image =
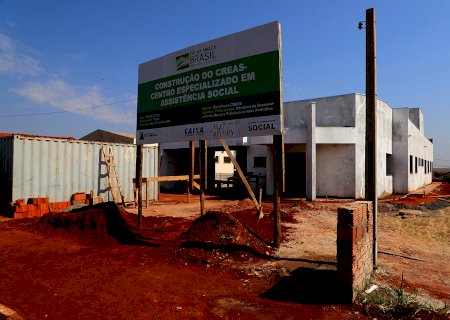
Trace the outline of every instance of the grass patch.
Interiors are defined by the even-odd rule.
[[[404,284],[403,273],[399,289],[391,285],[384,287],[380,287],[367,295],[364,291],[358,292],[358,301],[364,308],[368,316],[374,316],[389,319],[448,319],[446,315],[448,307],[446,304],[442,307],[437,308],[428,303],[422,301],[416,294],[408,293],[404,290]]]

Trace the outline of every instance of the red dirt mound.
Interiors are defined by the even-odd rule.
[[[266,243],[273,243],[274,225],[274,220],[273,211],[269,204],[264,204],[263,207],[264,217],[261,219],[259,219],[255,208],[240,210],[233,211],[231,214],[238,220],[248,229],[254,234],[256,234]],[[293,216],[293,213],[288,210],[281,210],[281,222],[294,223],[297,222]],[[284,237],[289,227],[282,225],[282,240],[284,240]]]
[[[188,246],[193,246],[228,249],[240,249],[264,255],[274,250],[254,235],[239,221],[233,216],[225,212],[213,211],[209,211],[203,216],[195,220],[191,225],[187,232],[182,235],[183,242]]]
[[[77,233],[83,233],[83,238],[91,236],[107,241],[114,241],[125,244],[136,244],[140,242],[139,235],[131,230],[127,224],[125,218],[127,214],[123,209],[113,202],[109,202],[96,205],[92,207],[80,209],[76,211],[59,213],[50,213],[41,217],[38,222],[38,230],[51,232],[55,229],[65,230],[72,234]]]

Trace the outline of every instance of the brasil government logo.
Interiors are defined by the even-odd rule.
[[[180,56],[176,57],[176,68],[177,70],[181,70],[189,67],[190,65],[190,57],[189,53],[187,53]]]

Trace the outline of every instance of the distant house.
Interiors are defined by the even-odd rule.
[[[114,143],[135,144],[136,140],[135,138],[135,134],[121,133],[112,132],[104,130],[98,129],[80,138],[80,140],[88,141],[103,142]]]
[[[218,180],[226,179],[234,174],[234,167],[231,160],[225,151],[215,151],[215,179]],[[236,155],[236,151],[232,151],[234,158]]]

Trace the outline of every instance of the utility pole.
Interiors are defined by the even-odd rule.
[[[366,141],[365,164],[365,186],[366,200],[373,202],[373,269],[377,270],[378,260],[377,229],[377,136],[377,101],[376,78],[376,29],[375,25],[376,21],[375,8],[366,9]],[[362,26],[360,22],[359,26],[360,30]]]

